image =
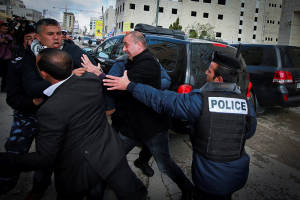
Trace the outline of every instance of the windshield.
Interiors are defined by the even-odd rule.
[[[281,46],[280,46],[279,48],[280,50],[282,65],[283,68],[300,68],[300,47]]]

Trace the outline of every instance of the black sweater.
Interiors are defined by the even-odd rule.
[[[168,130],[168,122],[166,116],[157,113],[150,108],[136,100],[129,92],[125,91],[120,93],[117,97],[116,104],[116,113],[114,114],[112,119],[114,124],[117,124],[118,128],[122,134],[135,139],[142,140],[150,138],[154,136],[158,133]],[[147,84],[159,89],[161,88],[160,66],[148,49],[147,49],[140,54],[134,57],[132,61],[129,61],[126,65],[126,70],[128,70],[128,76],[130,80],[134,82],[139,83]]]

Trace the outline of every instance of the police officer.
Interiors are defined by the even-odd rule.
[[[152,108],[158,112],[165,112],[174,117],[187,120],[192,123],[193,130],[190,138],[193,146],[192,176],[196,189],[197,199],[212,200],[210,199],[226,200],[231,199],[232,193],[242,188],[245,184],[247,180],[249,172],[249,165],[250,159],[244,148],[245,140],[254,135],[257,123],[254,110],[252,106],[241,92],[236,84],[239,70],[241,69],[241,64],[240,60],[231,55],[222,53],[215,52],[210,67],[206,70],[207,82],[202,88],[193,90],[187,94],[180,94],[170,91],[161,91],[146,85],[129,81],[126,72],[122,78],[109,76],[104,81],[106,86],[110,87],[109,90],[113,90],[117,89],[122,90],[126,89],[132,93],[134,97]]]

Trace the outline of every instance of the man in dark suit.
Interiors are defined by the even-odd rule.
[[[61,50],[48,48],[41,51],[37,58],[37,63],[41,76],[52,84],[43,92],[49,97],[46,102],[42,105],[37,114],[40,128],[36,138],[37,148],[37,152],[20,155],[5,153],[0,153],[0,173],[5,173],[17,171],[27,171],[50,168],[54,169],[56,188],[58,195],[57,200],[68,199],[79,200],[85,197],[91,200],[98,199],[102,199],[105,184],[108,184],[116,193],[118,199],[134,200],[146,199],[146,188],[131,170],[127,163],[120,139],[112,129],[108,123],[105,115],[104,100],[102,92],[102,83],[97,76],[87,73],[80,77],[72,75],[72,59],[67,53]]]

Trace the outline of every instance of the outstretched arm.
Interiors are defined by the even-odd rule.
[[[148,85],[137,83],[130,82],[127,76],[127,72],[125,70],[123,77],[118,77],[107,75],[103,81],[105,86],[108,86],[108,90],[127,90],[132,93],[134,97],[157,112],[162,113],[166,113],[172,117],[193,121],[199,117],[201,113],[202,108],[202,104],[201,93],[197,90],[187,94],[179,94],[172,91],[164,90],[164,91],[156,89]]]

